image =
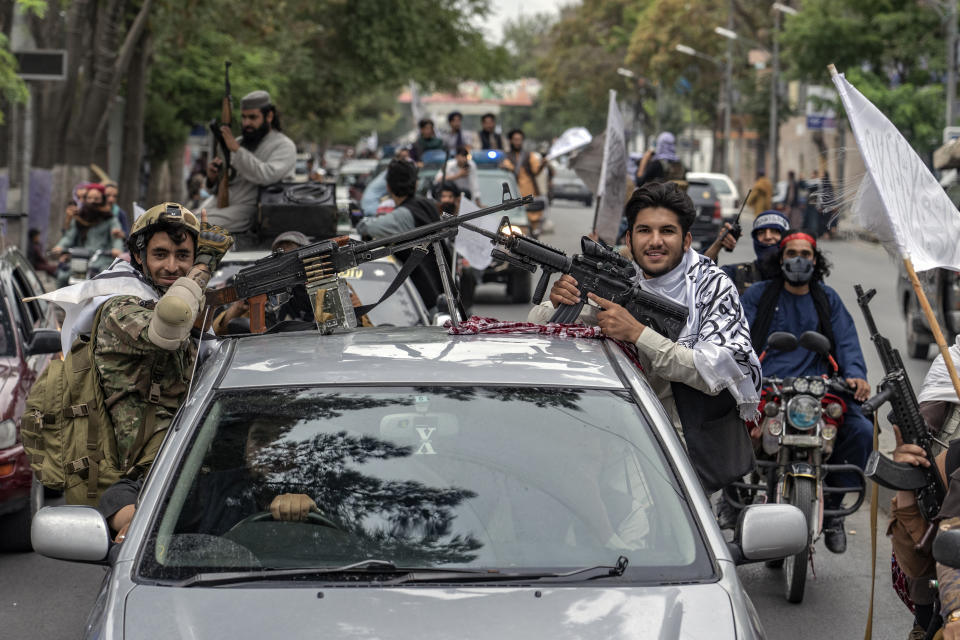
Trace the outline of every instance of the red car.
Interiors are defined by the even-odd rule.
[[[43,371],[53,354],[61,351],[60,334],[56,322],[53,305],[43,301],[22,302],[25,298],[45,292],[41,282],[25,258],[16,249],[9,249],[0,254],[0,551],[27,551],[31,549],[30,528],[33,515],[43,506],[45,494],[43,487],[32,472],[19,437],[19,420],[32,385]]]

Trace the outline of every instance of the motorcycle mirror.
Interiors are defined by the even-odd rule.
[[[798,345],[798,340],[793,334],[781,331],[771,333],[767,341],[767,350],[774,349],[781,351],[791,351],[796,349]]]
[[[806,331],[800,336],[799,345],[804,348],[825,357],[829,356],[830,350],[830,343],[828,338],[819,332],[813,331]]]
[[[938,531],[934,540],[932,548],[934,559],[938,562],[952,568],[960,569],[960,530],[955,529],[951,530],[942,530]]]

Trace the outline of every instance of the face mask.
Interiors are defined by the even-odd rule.
[[[456,202],[442,202],[441,205],[441,210],[445,213],[452,214],[456,214]]]
[[[810,260],[801,256],[798,256],[784,261],[782,265],[782,272],[789,283],[796,285],[802,285],[808,283],[813,275],[814,267],[814,263]]]
[[[772,255],[778,252],[779,248],[777,244],[767,245],[762,244],[755,236],[753,239],[753,245],[757,259],[761,263]]]

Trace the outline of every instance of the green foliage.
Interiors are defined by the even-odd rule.
[[[27,88],[16,72],[17,65],[14,56],[8,49],[8,42],[6,37],[0,32],[0,96],[9,104],[25,102],[27,95]],[[0,125],[4,122],[3,110],[0,110]]]
[[[884,113],[923,156],[939,146],[943,119],[945,92],[940,80],[945,69],[945,43],[941,18],[935,10],[913,0],[807,0],[800,14],[786,18],[782,40],[784,59],[792,76],[805,81],[825,85],[829,83],[828,64],[833,63],[869,99]]]

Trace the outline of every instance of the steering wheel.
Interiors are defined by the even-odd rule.
[[[294,520],[286,521],[274,519],[271,511],[262,511],[251,515],[243,519],[234,525],[231,530],[235,529],[243,525],[250,523],[266,521],[287,522],[302,522],[330,528],[339,531],[343,531],[342,527],[326,516],[318,512],[312,511],[307,514],[306,520]]]

